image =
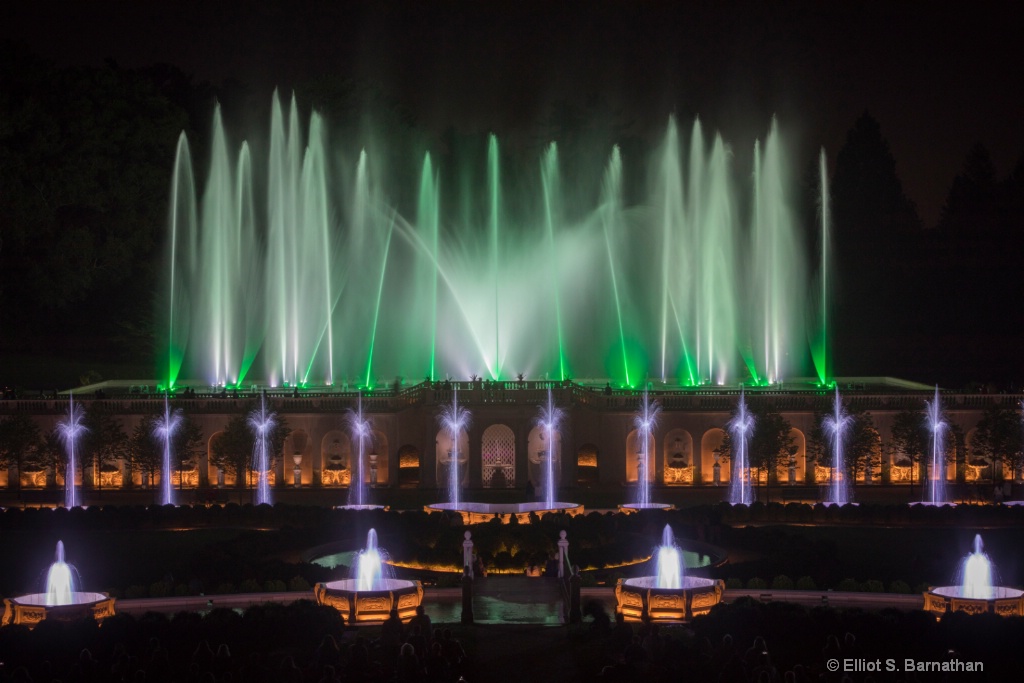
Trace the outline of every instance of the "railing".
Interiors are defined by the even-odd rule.
[[[558,381],[450,381],[424,382],[409,386],[362,393],[354,391],[276,389],[266,390],[265,395],[274,410],[285,412],[336,413],[355,408],[361,399],[364,411],[375,413],[393,413],[420,406],[435,406],[450,403],[458,392],[458,402],[472,406],[540,405],[546,402],[550,390],[556,403],[564,407],[581,406],[609,412],[635,412],[642,401],[642,392]],[[736,404],[739,390],[734,388],[652,390],[651,397],[657,399],[665,411],[730,412]],[[834,393],[826,390],[812,391],[759,389],[746,394],[751,402],[769,400],[776,410],[783,412],[824,412],[831,408]],[[264,395],[263,391],[222,391],[197,392],[188,396],[177,394],[172,399],[175,405],[196,414],[234,412]],[[855,409],[881,411],[921,410],[930,393],[922,391],[860,393],[848,390],[842,398]],[[107,397],[94,395],[76,396],[76,400],[103,406],[112,412],[122,414],[147,414],[157,412],[163,404],[164,394],[132,394]],[[994,405],[1013,409],[1021,404],[1024,394],[977,394],[945,393],[940,396],[947,411],[978,410]],[[0,415],[19,414],[63,414],[67,409],[67,397],[17,398],[0,400]]]

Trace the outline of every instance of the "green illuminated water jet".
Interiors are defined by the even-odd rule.
[[[172,180],[168,245],[167,386],[187,380],[230,387],[245,382],[290,385],[380,386],[398,377],[570,377],[636,387],[648,377],[669,384],[767,383],[814,373],[820,383],[827,380],[828,211],[822,158],[821,263],[813,283],[797,216],[790,203],[795,185],[782,134],[774,121],[754,148],[752,168],[736,168],[735,153],[720,135],[711,135],[695,120],[687,136],[672,117],[652,160],[626,158],[615,145],[599,178],[577,153],[564,159],[557,144],[546,145],[538,160],[517,169],[493,135],[471,155],[419,153],[409,172],[394,168],[400,154],[379,145],[360,148],[330,138],[324,120],[314,111],[304,127],[295,98],[285,102],[274,94],[267,137],[252,148],[229,135],[218,108],[214,114],[208,165],[200,197],[187,140],[180,138]]]

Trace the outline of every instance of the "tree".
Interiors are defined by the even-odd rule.
[[[873,466],[878,465],[878,433],[873,424],[871,413],[846,405],[845,409],[853,421],[850,426],[843,444],[845,475],[850,482],[856,481],[859,476]],[[816,411],[814,424],[809,432],[807,451],[808,459],[824,467],[832,467],[832,448],[831,439],[824,430],[823,421],[828,414]]]
[[[929,437],[925,424],[924,416],[919,411],[905,410],[897,414],[894,420],[892,428],[892,446],[895,452],[902,456],[897,462],[901,466],[909,466],[911,470],[911,487],[913,487],[918,466],[925,454],[929,448]]]
[[[249,411],[231,417],[222,433],[213,442],[211,448],[211,464],[234,476],[236,488],[243,488],[249,479],[249,474],[253,468],[253,458],[256,441],[255,436],[249,424]],[[271,470],[283,451],[284,442],[290,431],[282,417],[278,415],[270,437],[271,455]]]
[[[789,468],[797,451],[794,438],[791,434],[791,424],[775,409],[773,404],[767,401],[751,401],[748,406],[748,411],[754,416],[754,428],[748,443],[748,459],[750,468],[759,472],[767,472],[767,480],[769,486],[778,468]],[[726,428],[726,435],[717,452],[722,459],[731,460],[732,446],[732,436]],[[738,411],[738,406],[731,411],[733,419]],[[731,476],[740,476],[739,472]]]
[[[130,448],[129,437],[125,432],[120,418],[100,402],[94,402],[83,418],[83,423],[87,430],[82,436],[76,451],[79,455],[77,462],[83,473],[87,464],[92,465],[94,474],[93,484],[102,488],[102,473],[115,471],[120,463],[128,461],[130,457]]]
[[[36,458],[42,440],[40,430],[35,421],[30,416],[23,414],[14,414],[0,421],[0,468],[8,468],[13,466],[17,469],[18,475],[14,480],[14,487],[20,488],[20,478],[28,463],[32,462]]]
[[[995,466],[1004,464],[1010,467],[1015,479],[1021,470],[1024,457],[1024,443],[1022,443],[1022,429],[1020,416],[1017,411],[1005,409],[997,404],[991,404],[985,411],[970,441],[970,448],[973,455],[986,461],[994,467],[993,478],[997,480],[1001,478],[1003,468]]]
[[[140,470],[144,481],[152,481],[155,474],[162,469],[164,450],[163,440],[155,434],[156,424],[165,417],[162,411],[145,416],[133,431],[130,441],[130,471]],[[181,472],[194,469],[202,450],[204,441],[201,427],[186,414],[182,414],[182,420],[172,438],[171,449],[171,470],[179,472],[179,488],[181,484]]]

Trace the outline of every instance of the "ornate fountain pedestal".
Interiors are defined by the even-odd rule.
[[[948,612],[964,612],[970,614],[990,612],[1002,616],[1024,616],[1024,591],[1017,589],[998,586],[992,587],[990,597],[964,597],[960,586],[944,586],[933,588],[923,593],[924,601],[924,610],[930,612],[939,617]]]
[[[115,614],[115,599],[104,593],[82,592],[73,592],[73,603],[62,605],[46,605],[47,593],[30,594],[4,599],[4,610],[0,621],[0,625],[26,625],[32,628],[44,620],[73,621],[90,617],[99,622]]]
[[[346,622],[352,625],[379,623],[387,618],[391,609],[397,609],[400,620],[408,622],[415,614],[416,608],[421,604],[424,592],[420,581],[383,578],[374,581],[374,588],[370,590],[359,590],[359,579],[346,579],[316,584],[313,589],[318,604],[331,607],[339,611]]]
[[[646,576],[630,579],[619,579],[615,591],[617,605],[616,612],[624,615],[626,621],[642,621],[645,617],[656,623],[689,621],[694,617],[708,613],[713,606],[721,602],[724,591],[724,581],[689,576],[683,577],[681,588],[657,588],[657,576]]]

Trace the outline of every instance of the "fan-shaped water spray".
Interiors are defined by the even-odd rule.
[[[744,392],[741,390],[736,414],[729,422],[727,426],[731,440],[731,476],[729,500],[734,505],[740,504],[749,505],[753,502],[753,496],[748,449],[749,441],[753,434],[755,423],[754,416],[748,412]]]
[[[277,425],[275,413],[267,411],[266,400],[266,395],[262,393],[260,407],[250,412],[248,422],[254,437],[253,458],[252,466],[255,471],[257,478],[256,495],[255,500],[256,504],[272,504],[272,500],[269,482],[269,478],[272,455],[272,436]]]
[[[163,449],[161,471],[161,505],[175,505],[175,498],[172,477],[173,466],[172,451],[172,441],[183,419],[181,409],[171,411],[169,404],[169,396],[165,393],[164,415],[158,418],[154,425],[153,434],[156,439],[161,442]]]
[[[540,413],[537,419],[537,426],[543,430],[547,441],[547,452],[544,461],[544,479],[543,484],[545,505],[548,509],[552,509],[556,500],[556,494],[557,480],[555,468],[555,463],[558,452],[559,445],[556,441],[556,435],[564,415],[564,411],[556,406],[554,402],[550,387],[547,393],[547,404],[540,407]]]
[[[57,431],[64,443],[67,456],[67,460],[65,472],[65,507],[72,508],[80,505],[75,480],[77,469],[76,447],[80,437],[89,430],[83,423],[85,412],[80,404],[75,404],[73,396],[69,396],[67,419],[57,423]]]
[[[822,428],[827,436],[832,447],[832,452],[827,502],[839,505],[849,504],[851,488],[844,455],[844,449],[845,441],[854,422],[854,418],[847,413],[843,407],[838,388],[836,388],[833,409],[833,413],[824,417],[822,421]]]
[[[926,496],[925,502],[934,505],[943,505],[949,503],[946,484],[946,462],[945,433],[950,427],[945,420],[941,405],[938,386],[936,386],[933,401],[925,401],[928,428],[930,433],[929,478],[925,492]]]
[[[349,498],[349,504],[353,506],[363,506],[367,505],[365,474],[364,470],[366,456],[365,452],[366,440],[372,437],[371,423],[363,417],[362,406],[362,396],[360,395],[357,403],[357,407],[355,411],[350,410],[346,416],[346,422],[352,436],[358,443],[356,467],[350,468],[352,472],[350,483]]]
[[[462,432],[468,429],[471,421],[471,414],[465,408],[461,408],[458,404],[457,389],[454,389],[451,404],[443,407],[438,417],[438,422],[448,435],[451,441],[450,450],[447,454],[448,464],[448,481],[449,503],[452,507],[456,507],[460,504],[461,480],[459,444]]]
[[[646,388],[637,411],[634,415],[633,424],[637,432],[637,496],[636,503],[638,508],[651,507],[651,483],[654,477],[653,467],[654,463],[653,442],[661,407],[659,401],[650,399]]]

